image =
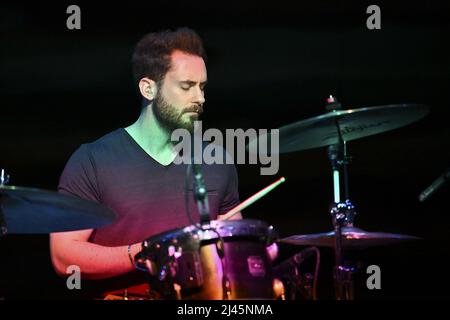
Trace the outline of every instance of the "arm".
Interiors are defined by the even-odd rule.
[[[80,268],[83,278],[88,279],[101,279],[120,275],[132,271],[134,267],[128,254],[128,246],[110,247],[106,247],[88,242],[93,230],[92,229],[78,231],[53,233],[50,236],[50,250],[51,258],[55,271],[62,276],[68,276],[67,269],[70,265],[76,265]],[[90,150],[88,145],[82,145],[70,158],[61,176],[58,188],[59,192],[92,201],[101,203],[101,190],[97,175],[95,159]],[[141,244],[132,244],[130,254],[133,258],[141,249]]]
[[[219,210],[217,217],[218,220],[222,220],[226,213],[230,212],[231,210],[235,208],[240,204],[238,188],[238,177],[236,167],[233,165],[227,165],[227,181],[225,194],[220,205]],[[244,219],[240,211],[232,216],[229,220],[239,220]]]
[[[135,269],[134,264],[130,260],[128,252],[128,246],[107,247],[87,242],[93,230],[91,229],[78,231],[54,233],[50,234],[50,250],[51,258],[55,271],[62,276],[70,276],[66,269],[71,265],[76,265],[80,268],[83,279],[101,279],[120,275],[131,271]],[[142,250],[141,243],[132,244],[130,253],[133,260],[136,254]]]

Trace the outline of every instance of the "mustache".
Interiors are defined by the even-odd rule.
[[[203,113],[204,109],[203,111],[203,106],[201,105],[197,105],[186,109],[185,111],[184,109],[184,113],[193,112],[197,112],[199,115]]]

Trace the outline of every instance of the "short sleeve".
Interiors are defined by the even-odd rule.
[[[101,201],[100,192],[97,180],[97,174],[94,160],[89,150],[88,145],[85,144],[78,148],[70,158],[67,163],[60,178],[58,188],[58,192],[69,195],[75,196],[87,200],[99,202]]]
[[[235,165],[227,165],[229,168],[227,178],[227,186],[225,195],[219,209],[219,215],[226,213],[235,207],[240,203],[239,197],[238,186],[238,177],[237,170]]]

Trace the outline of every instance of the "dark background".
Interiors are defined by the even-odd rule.
[[[420,242],[368,249],[355,254],[361,261],[363,267],[356,284],[358,299],[449,298],[450,221],[447,203],[450,188],[446,185],[424,203],[418,202],[418,194],[448,167],[450,158],[449,142],[450,26],[450,7],[446,1],[396,1],[392,3],[353,1],[304,1],[295,5],[281,0],[266,4],[257,1],[237,2],[201,2],[171,1],[164,4],[148,1],[132,3],[101,2],[95,5],[82,2],[51,4],[0,4],[1,55],[0,100],[1,111],[0,140],[0,164],[11,176],[10,184],[55,190],[62,170],[70,155],[80,144],[94,140],[112,130],[132,124],[138,115],[139,99],[133,86],[130,59],[135,43],[147,32],[183,26],[194,28],[203,38],[208,54],[208,83],[203,128],[276,128],[285,124],[324,113],[325,98],[330,94],[335,94],[347,109],[401,103],[421,103],[430,106],[432,112],[420,121],[400,129],[350,142],[349,147],[353,160],[350,169],[351,197],[358,210],[356,225],[366,230],[410,234],[424,238]],[[245,199],[282,175],[287,178],[286,183],[244,211],[245,217],[263,220],[273,224],[281,236],[331,231],[328,207],[333,198],[331,172],[324,148],[280,156],[280,172],[275,176],[259,176],[259,166],[238,165],[241,200]],[[64,289],[64,282],[53,273],[48,252],[48,235],[10,235],[0,240],[0,290],[5,298],[56,299],[76,296]],[[332,276],[333,253],[324,247],[319,278],[319,299],[333,298]],[[382,271],[381,290],[371,291],[365,288],[366,266],[378,264]],[[66,8],[70,3],[81,6],[81,30],[68,30]],[[381,30],[368,30],[366,9],[371,3],[381,6]],[[282,244],[280,260],[303,248]],[[312,272],[312,263],[305,263],[304,272]]]

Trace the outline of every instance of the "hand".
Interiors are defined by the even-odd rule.
[[[271,261],[273,262],[278,256],[279,251],[278,246],[276,243],[274,243],[266,247],[266,250]]]

